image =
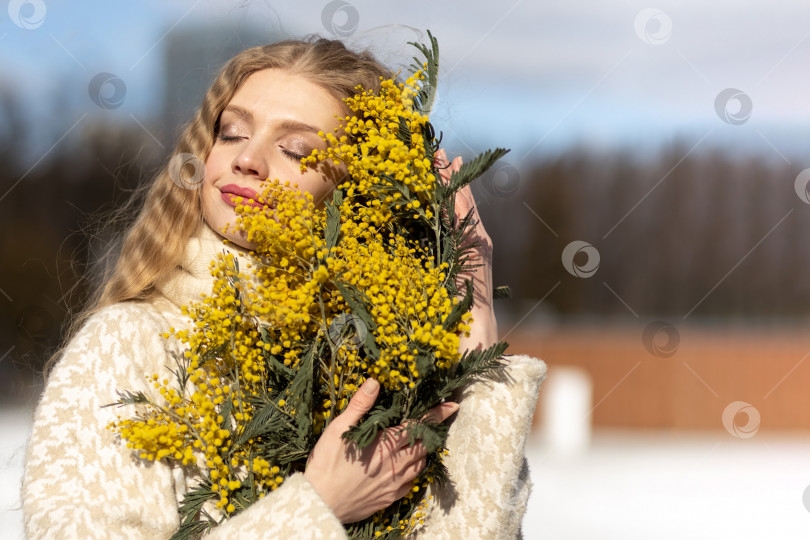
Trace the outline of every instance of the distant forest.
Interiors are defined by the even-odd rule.
[[[737,157],[718,150],[708,151],[675,144],[653,155],[601,155],[581,148],[519,164],[509,154],[476,184],[475,192],[483,219],[495,245],[495,285],[510,284],[514,297],[501,304],[519,316],[531,309],[562,318],[655,316],[748,319],[806,317],[810,314],[810,207],[797,196],[793,184],[801,168],[755,156]],[[0,170],[0,243],[4,260],[0,272],[0,380],[1,402],[28,398],[29,386],[41,379],[41,366],[58,343],[67,313],[80,309],[92,285],[85,277],[106,245],[120,236],[120,231],[94,229],[95,218],[123,203],[131,189],[150,178],[167,159],[170,148],[161,151],[141,128],[84,123],[70,139],[58,144],[37,165],[24,155],[18,135],[26,127],[12,101],[0,97],[0,157],[4,165]],[[589,243],[600,259],[590,278],[573,276],[561,261],[565,247],[575,240]],[[594,261],[581,249],[568,265],[584,269]]]
[[[519,169],[506,162],[485,177],[476,191],[483,219],[495,245],[495,285],[510,284],[514,292],[513,310],[524,311],[545,296],[543,311],[557,317],[638,316],[707,319],[779,320],[810,315],[810,206],[797,195],[795,183],[802,168],[762,156],[736,155],[717,149],[690,152],[690,146],[675,144],[650,157],[630,154],[598,155],[585,149],[573,149]],[[598,266],[590,277],[575,277],[561,263],[565,247],[573,241],[588,242],[598,253]],[[582,251],[573,258],[576,265],[588,271],[588,254]]]

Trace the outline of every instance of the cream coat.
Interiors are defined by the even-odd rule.
[[[226,249],[238,255],[242,269],[248,262],[244,249],[223,245],[221,237],[205,225],[197,237],[191,239],[187,247],[183,267],[161,290],[162,296],[150,303],[125,303],[108,306],[93,316],[73,339],[52,372],[36,412],[26,460],[22,499],[28,538],[91,539],[167,539],[179,526],[178,503],[193,475],[184,469],[139,460],[105,427],[119,415],[128,416],[132,409],[101,406],[118,400],[117,391],[130,390],[158,396],[145,377],[157,373],[170,378],[171,353],[182,351],[180,342],[159,337],[170,328],[188,328],[191,320],[182,314],[179,307],[212,292],[209,265],[215,253]],[[421,538],[514,538],[518,536],[531,484],[523,450],[546,367],[542,361],[526,356],[510,356],[506,380],[499,382],[484,381],[472,383],[459,397],[460,408],[449,431],[447,464],[453,484],[434,492],[423,528],[415,535]],[[206,538],[274,539],[285,538],[327,539],[345,538],[343,527],[301,473],[290,476],[281,487],[248,509],[214,529]]]

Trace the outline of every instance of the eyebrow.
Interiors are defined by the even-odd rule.
[[[279,129],[290,131],[299,131],[317,133],[322,130],[314,126],[296,120],[286,119],[279,122]],[[237,105],[227,105],[223,111],[224,112],[231,112],[249,121],[253,121],[253,115],[249,110]]]

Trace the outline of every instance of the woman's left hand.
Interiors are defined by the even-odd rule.
[[[485,349],[497,343],[497,326],[493,308],[492,261],[493,244],[482,224],[470,186],[468,185],[456,193],[455,213],[459,221],[471,210],[475,226],[469,237],[470,242],[477,242],[476,246],[469,254],[468,264],[478,266],[471,271],[459,274],[458,287],[460,291],[464,291],[463,284],[465,279],[471,279],[474,289],[471,313],[473,318],[469,336],[460,336],[460,351]],[[445,150],[441,149],[435,154],[435,163],[444,182],[448,183],[453,173],[458,172],[462,164],[462,157],[456,157],[449,165]]]

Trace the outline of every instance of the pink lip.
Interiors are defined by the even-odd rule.
[[[235,207],[237,203],[234,200],[235,197],[242,197],[243,199],[241,204],[254,206],[259,208],[264,207],[271,207],[271,204],[258,202],[259,196],[257,192],[250,188],[236,185],[237,184],[229,184],[219,188],[221,192],[221,197],[228,205]]]

